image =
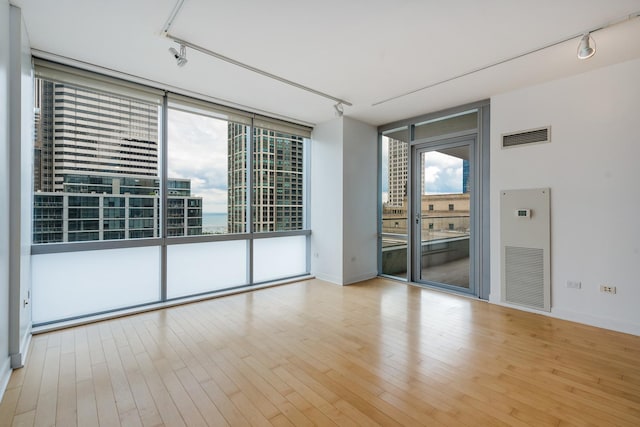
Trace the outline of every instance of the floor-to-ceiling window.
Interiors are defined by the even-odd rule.
[[[487,298],[488,255],[481,250],[488,236],[488,216],[484,214],[488,206],[488,103],[479,103],[440,113],[432,114],[380,127],[380,189],[380,219],[379,268],[380,274],[430,286],[434,286]]]
[[[383,132],[381,136],[381,190],[382,210],[381,215],[380,270],[382,274],[400,278],[407,278],[408,212],[408,178],[409,166],[408,162],[409,138],[408,126]]]
[[[84,316],[308,274],[306,180],[310,128],[75,69],[39,60],[36,64],[33,223],[33,321],[35,326]]]

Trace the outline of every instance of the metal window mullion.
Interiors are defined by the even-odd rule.
[[[416,247],[421,248],[420,244],[414,246],[416,239],[416,231],[413,208],[414,203],[413,202],[414,192],[413,175],[414,167],[413,163],[414,139],[415,125],[410,125],[408,129],[409,133],[409,141],[407,147],[407,176],[405,185],[407,189],[407,220],[409,225],[407,228],[407,270],[407,281],[411,282],[416,280],[417,271],[414,271],[413,248]],[[417,239],[420,239],[419,232],[419,228],[417,228],[418,232],[418,235]],[[418,258],[418,267],[414,268],[420,268]]]
[[[479,241],[478,246],[479,250],[477,275],[478,279],[478,289],[477,294],[482,299],[488,300],[490,291],[490,256],[491,258],[489,233],[490,227],[490,152],[490,106],[489,104],[479,109],[479,122],[477,162],[479,169],[477,175],[479,180],[476,185],[479,191],[478,214],[478,231]]]
[[[253,214],[254,208],[253,185],[253,177],[254,163],[253,159],[254,143],[254,124],[253,119],[251,124],[248,128],[248,137],[246,143],[247,150],[246,167],[246,223],[246,229],[249,235],[247,243],[247,279],[249,285],[253,285],[254,280],[253,269],[253,241],[254,227]]]
[[[307,230],[310,229],[310,154],[312,141],[310,139],[306,139],[303,143],[303,172],[302,176],[303,186],[303,230]],[[306,272],[310,274],[311,268],[311,236],[307,234],[306,241]]]
[[[161,268],[160,299],[163,302],[167,300],[167,236],[168,200],[168,109],[168,98],[165,92],[162,105],[161,118],[160,155],[160,164],[161,176],[160,188],[161,218],[160,216],[161,241],[160,270]]]
[[[378,233],[377,242],[378,249],[377,252],[377,265],[378,275],[383,274],[382,257],[382,251],[383,247],[382,242],[382,235],[383,227],[382,229],[383,210],[382,191],[383,187],[382,166],[382,150],[383,144],[382,133],[378,132],[378,148],[377,171],[378,180],[377,181],[377,235]]]

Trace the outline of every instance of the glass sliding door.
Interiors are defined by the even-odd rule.
[[[468,138],[417,145],[414,149],[414,208],[415,212],[414,265],[414,278],[419,282],[471,293],[475,293],[473,277],[472,248],[473,228],[472,213],[474,184],[473,179],[473,161],[475,138]]]

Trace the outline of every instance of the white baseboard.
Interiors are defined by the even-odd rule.
[[[378,272],[377,271],[374,271],[370,272],[345,279],[343,284],[348,285],[360,282],[374,278],[378,276]]]
[[[547,312],[520,306],[500,301],[494,301],[490,300],[489,302],[498,305],[523,311],[539,314],[550,317],[574,322],[618,332],[640,336],[640,324],[632,322],[622,321],[615,319],[607,318],[590,314],[552,307],[551,312]]]
[[[31,326],[29,326],[20,341],[21,342],[20,351],[16,353],[10,355],[10,365],[11,369],[15,369],[22,368],[26,361],[30,343],[32,335],[32,330]]]
[[[340,285],[343,285],[341,278],[336,276],[323,274],[323,273],[314,272],[310,273],[312,274],[318,279],[332,283]]]
[[[0,401],[2,400],[7,387],[9,382],[12,371],[10,367],[10,357],[6,357],[2,363],[0,367]]]
[[[572,321],[619,332],[640,336],[640,324],[632,322],[623,321],[599,316],[595,316],[591,314],[576,312],[570,310],[560,309],[554,309],[553,306],[551,315],[560,319]]]
[[[348,285],[367,280],[377,277],[378,275],[377,271],[372,271],[374,272],[370,272],[343,279],[343,278],[337,276],[322,274],[324,273],[313,272],[312,274],[318,279],[340,285]]]

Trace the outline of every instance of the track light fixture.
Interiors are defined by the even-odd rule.
[[[582,60],[587,59],[593,56],[596,52],[596,45],[594,39],[590,35],[590,33],[585,33],[582,37],[579,43],[577,51],[577,57]]]
[[[173,55],[176,60],[178,66],[181,67],[185,65],[188,61],[186,55],[186,46],[182,44],[180,44],[180,49],[179,53],[174,47],[169,47],[169,52]]]
[[[340,102],[336,104],[335,103],[334,108],[338,117],[342,117],[344,113],[344,108],[343,103]]]

